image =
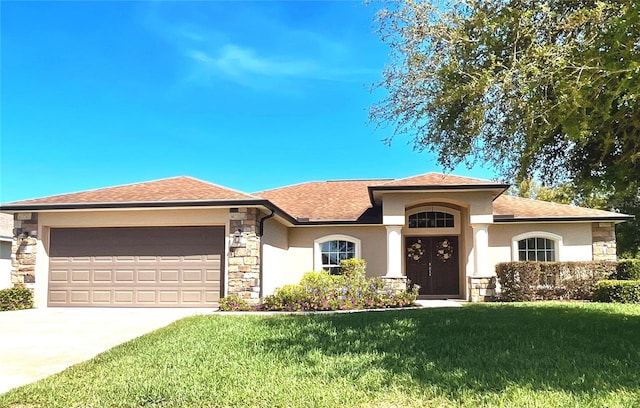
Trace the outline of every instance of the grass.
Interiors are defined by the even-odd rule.
[[[59,374],[0,396],[0,407],[389,407],[493,407],[640,407],[640,305],[561,303],[467,305],[462,308],[407,310],[346,314],[259,316],[210,315],[186,318],[158,331],[124,344]]]

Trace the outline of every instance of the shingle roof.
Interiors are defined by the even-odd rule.
[[[493,181],[433,173],[428,174],[397,180],[358,180],[311,182],[261,192],[253,193],[270,201],[295,218],[307,218],[312,221],[349,220],[357,220],[372,214],[372,209],[367,187],[376,186],[447,186],[467,185],[474,186],[493,186],[500,187],[505,185]],[[494,200],[494,216],[516,220],[520,218],[525,219],[599,218],[624,218],[623,214],[510,196],[502,195]]]
[[[383,179],[309,182],[260,192],[252,195],[186,176],[53,196],[4,204],[3,207],[14,210],[23,206],[43,207],[52,206],[79,205],[99,208],[100,204],[108,206],[129,203],[159,203],[166,202],[170,207],[173,203],[207,201],[231,202],[237,200],[256,200],[257,204],[266,204],[261,200],[267,200],[282,210],[288,215],[301,221],[305,220],[322,222],[335,221],[373,223],[381,223],[381,206],[372,207],[369,188],[393,186],[400,188],[462,186],[504,187],[504,184],[486,180],[433,173],[395,180]],[[574,219],[615,219],[622,220],[629,217],[624,214],[502,195],[493,200],[493,213],[496,219],[504,222],[521,219],[547,220]]]
[[[557,203],[543,201],[511,196],[507,195],[502,195],[495,199],[493,203],[493,212],[494,216],[512,216],[516,219],[521,218],[544,218],[548,219],[559,218],[615,218],[624,217],[624,214]]]
[[[465,185],[495,185],[499,186],[504,184],[489,180],[474,178],[432,172],[406,178],[393,180],[382,184],[384,186],[442,186]]]
[[[6,205],[81,204],[88,203],[109,203],[181,201],[253,199],[257,198],[248,194],[207,182],[190,177],[183,176],[126,185],[53,196],[10,203]]]
[[[371,208],[371,204],[368,193],[368,186],[386,182],[389,179],[379,179],[375,180],[354,180],[310,182],[254,193],[254,195],[267,199],[295,218],[307,218],[311,220],[356,220],[366,215],[367,210]]]

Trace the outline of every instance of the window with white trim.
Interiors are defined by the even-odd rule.
[[[547,262],[556,260],[555,245],[554,241],[550,239],[542,237],[532,237],[524,239],[518,241],[518,261],[543,261]]]
[[[331,274],[341,274],[340,261],[353,258],[359,258],[360,250],[360,240],[356,238],[342,235],[334,235],[321,238],[315,241],[316,258],[315,265],[315,269],[327,270]]]

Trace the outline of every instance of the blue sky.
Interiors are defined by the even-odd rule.
[[[382,143],[392,129],[378,129],[368,121],[368,108],[383,96],[382,91],[370,92],[371,84],[377,82],[388,59],[388,48],[374,31],[375,4],[366,6],[361,2],[213,2],[96,2],[92,1],[24,2],[1,2],[1,48],[0,203],[182,175],[188,175],[247,192],[252,192],[312,180],[379,178],[398,178],[439,170],[433,155],[413,151],[406,138],[397,138],[390,147]],[[468,170],[462,167],[455,174],[493,179],[493,171],[485,169]]]

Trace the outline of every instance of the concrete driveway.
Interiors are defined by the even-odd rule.
[[[70,366],[86,360],[119,344],[165,326],[176,320],[192,315],[212,313],[212,309],[143,309],[121,308],[48,308],[0,312],[0,394],[19,386],[30,383],[61,371]]]

